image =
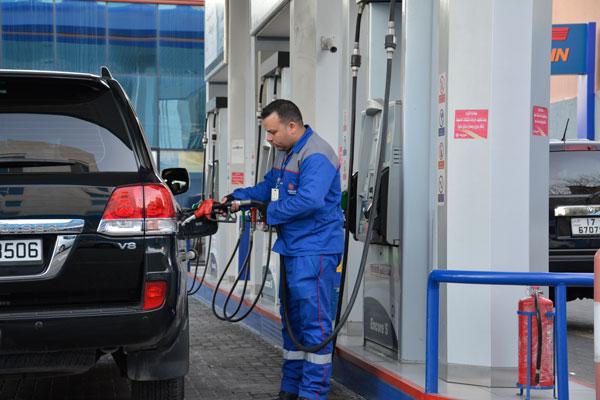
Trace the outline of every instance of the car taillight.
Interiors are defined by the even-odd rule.
[[[144,297],[143,310],[150,310],[155,309],[160,307],[164,304],[166,296],[167,290],[167,283],[164,281],[151,281],[145,283],[144,293]]]
[[[177,231],[175,211],[171,195],[168,188],[160,184],[145,184],[147,185],[124,186],[116,188],[113,192],[107,204],[98,228],[98,232],[110,235],[133,235],[145,233],[150,234],[170,234]]]

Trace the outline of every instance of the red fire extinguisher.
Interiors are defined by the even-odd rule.
[[[530,296],[520,300],[518,304],[519,331],[518,360],[518,385],[527,386],[528,356],[527,358],[528,347],[530,352],[530,386],[547,387],[554,387],[554,359],[553,344],[554,314],[552,301],[540,295],[541,291],[538,287],[531,287]],[[529,347],[528,342],[529,329],[531,332],[531,341]]]

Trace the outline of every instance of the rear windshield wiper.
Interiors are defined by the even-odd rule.
[[[18,158],[8,157],[6,158],[0,157],[0,167],[4,168],[25,167],[33,167],[56,166],[71,166],[76,165],[81,166],[83,170],[88,170],[89,166],[85,163],[80,161],[72,160],[62,160],[46,159],[24,158]]]

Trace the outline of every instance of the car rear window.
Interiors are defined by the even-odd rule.
[[[550,195],[566,195],[589,194],[600,191],[600,151],[562,151],[558,152],[550,152],[550,160],[549,165],[550,169],[549,184],[549,189]]]
[[[64,172],[68,173],[125,172],[134,172],[138,170],[138,165],[125,123],[110,89],[101,81],[67,78],[0,77],[0,173],[49,173]]]

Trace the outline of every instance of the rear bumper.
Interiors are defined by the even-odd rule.
[[[38,313],[12,313],[0,314],[0,354],[45,352],[88,349],[94,350],[124,347],[129,350],[136,350],[156,347],[160,342],[169,342],[165,336],[169,331],[174,337],[178,330],[171,327],[175,322],[173,307],[164,306],[158,310],[146,312],[132,308],[99,309],[75,311],[58,311]]]
[[[586,249],[582,250],[550,250],[549,257],[549,272],[555,272],[582,273],[592,273],[594,269],[594,256],[597,249]]]

